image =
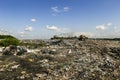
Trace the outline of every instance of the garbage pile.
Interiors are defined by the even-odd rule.
[[[0,56],[0,80],[119,80],[120,78],[120,44],[118,40],[117,45],[113,43],[115,42],[113,41],[104,41],[96,40],[98,41],[90,40],[83,41],[75,40],[63,40],[62,42],[56,41],[55,43],[51,42],[48,44],[50,45],[42,48],[40,48],[35,52],[26,52],[23,54],[19,56],[17,55],[4,55]],[[9,53],[13,54],[12,52]],[[54,45],[51,44],[53,43]],[[68,45],[69,43],[69,47]],[[112,43],[112,47],[111,45]],[[71,48],[70,46],[71,44]]]
[[[26,52],[28,51],[24,48],[23,47],[10,45],[10,46],[3,48],[2,52],[4,56],[5,55],[21,55],[25,53]]]

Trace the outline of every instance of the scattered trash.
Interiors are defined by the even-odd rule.
[[[28,51],[24,48],[23,47],[10,45],[11,46],[8,46],[4,48],[3,49],[2,51],[3,55],[21,55],[25,53],[26,52]]]
[[[111,41],[107,41],[95,40],[97,41],[90,40],[82,41],[71,39],[72,40],[66,39],[68,40],[62,40],[58,41],[46,42],[48,45],[49,46],[32,49],[27,49],[23,47],[19,46],[9,46],[3,49],[2,53],[4,54],[0,56],[0,80],[10,80],[8,79],[15,80],[119,80],[120,78],[120,43],[115,44],[117,43]],[[85,39],[81,39],[79,40],[83,40]]]

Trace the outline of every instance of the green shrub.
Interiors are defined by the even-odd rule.
[[[11,45],[17,45],[15,46],[19,45],[19,40],[14,38],[6,38],[2,40],[1,39],[0,44],[2,46],[6,46],[4,47]]]
[[[9,35],[0,35],[0,39],[11,38],[15,38],[13,36]]]

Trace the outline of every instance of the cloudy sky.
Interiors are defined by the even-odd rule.
[[[54,35],[57,34],[73,35],[77,35],[84,34],[90,37],[120,37],[120,0],[0,0],[0,34],[10,34],[15,36],[20,39],[44,39],[49,38]]]

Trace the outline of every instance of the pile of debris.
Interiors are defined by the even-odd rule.
[[[61,43],[61,41],[56,42],[54,45],[50,44],[54,42],[49,43],[50,45],[49,47],[45,46],[47,47],[40,48],[37,52],[29,52],[29,54],[24,54],[20,56],[15,56],[14,51],[14,49],[19,51],[18,47],[9,47],[12,51],[8,53],[14,55],[4,55],[0,56],[0,80],[10,80],[8,79],[15,80],[119,80],[120,78],[120,45],[119,47],[120,43],[118,41],[116,46],[112,41],[107,42],[107,41],[91,41],[67,40],[63,40]],[[76,48],[72,45],[77,45],[77,48]],[[72,47],[67,46],[69,43]],[[62,46],[66,44],[68,44],[66,46]],[[112,44],[112,47],[110,45],[109,47],[107,46]],[[25,53],[28,53],[26,52],[22,51]],[[65,44],[62,43],[64,42]],[[60,45],[57,44],[59,43]]]
[[[80,35],[78,38],[78,40],[84,41],[89,38],[84,35]]]
[[[5,55],[21,55],[27,52],[28,51],[24,48],[23,47],[10,45],[10,46],[3,48],[2,52],[4,56]]]

